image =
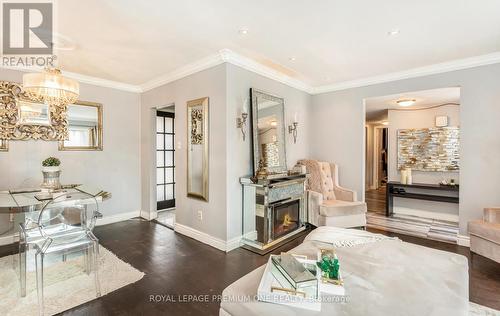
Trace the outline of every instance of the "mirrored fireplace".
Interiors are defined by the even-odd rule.
[[[252,182],[250,178],[246,177],[241,178],[240,181],[243,187],[243,222],[242,241],[245,248],[261,254],[267,253],[279,245],[289,240],[298,233],[306,229],[307,216],[305,205],[305,175],[296,175],[294,176],[288,176],[277,179],[270,179],[256,183]]]

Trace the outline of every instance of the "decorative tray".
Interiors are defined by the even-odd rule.
[[[318,288],[318,281],[313,285],[296,289],[282,274],[273,262],[273,258],[279,257],[281,256],[271,255],[267,264],[257,292],[257,300],[266,302],[285,305],[298,308],[319,311],[321,310],[321,301]],[[305,257],[295,256],[298,261],[310,267],[316,267],[316,261],[307,259]],[[317,273],[314,273],[318,278],[321,276]]]

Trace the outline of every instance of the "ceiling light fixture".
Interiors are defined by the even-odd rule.
[[[394,30],[390,30],[387,34],[390,36],[394,36],[399,34],[400,33],[399,29],[392,29]]]
[[[294,57],[290,57],[289,60],[292,61],[296,61],[296,58]]]
[[[395,102],[400,106],[404,107],[408,107],[414,104],[417,101],[414,99],[401,99],[403,100],[399,100]]]
[[[23,74],[23,90],[27,93],[28,97],[36,102],[39,102],[57,106],[64,106],[68,104],[71,104],[77,101],[79,96],[79,83],[76,81],[62,76],[60,69],[46,68],[44,72]]]
[[[247,35],[248,33],[248,29],[243,28],[243,29],[238,30],[238,33],[241,35]]]
[[[381,123],[382,125],[387,126],[389,125],[389,122],[387,121],[385,121]]]

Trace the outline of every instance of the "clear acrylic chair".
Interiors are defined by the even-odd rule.
[[[19,248],[18,250],[19,262],[20,292],[20,297],[26,297],[26,255],[27,251],[43,238],[38,227],[38,221],[40,210],[34,210],[34,211],[24,214],[23,222],[20,223],[19,236]],[[103,216],[99,211],[96,205],[95,218],[98,219],[102,218]],[[66,262],[66,254],[62,253],[62,260]],[[85,258],[86,261],[85,266],[89,270],[87,258]],[[99,246],[96,251],[99,255]],[[89,204],[87,207],[91,207]]]
[[[30,229],[26,229],[23,233],[25,240],[32,244],[36,250],[35,260],[37,281],[37,289],[40,314],[43,315],[44,311],[44,290],[43,286],[44,278],[44,260],[46,255],[51,254],[60,254],[64,256],[71,253],[78,252],[83,252],[85,260],[85,268],[88,274],[93,270],[96,290],[96,296],[100,297],[100,287],[98,275],[98,240],[92,232],[95,224],[98,205],[94,196],[81,192],[72,192],[57,197],[45,205],[39,214],[36,227]]]

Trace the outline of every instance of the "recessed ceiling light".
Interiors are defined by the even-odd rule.
[[[400,106],[404,107],[408,107],[414,104],[417,101],[414,99],[401,99],[403,100],[399,100],[395,102]]]
[[[392,29],[394,30],[390,30],[387,34],[390,36],[394,36],[399,34],[400,32],[400,30],[398,29]]]
[[[241,35],[247,35],[248,33],[248,29],[241,29],[237,31],[239,32],[238,33]]]
[[[290,57],[289,60],[292,61],[296,61],[296,58],[294,57]]]

